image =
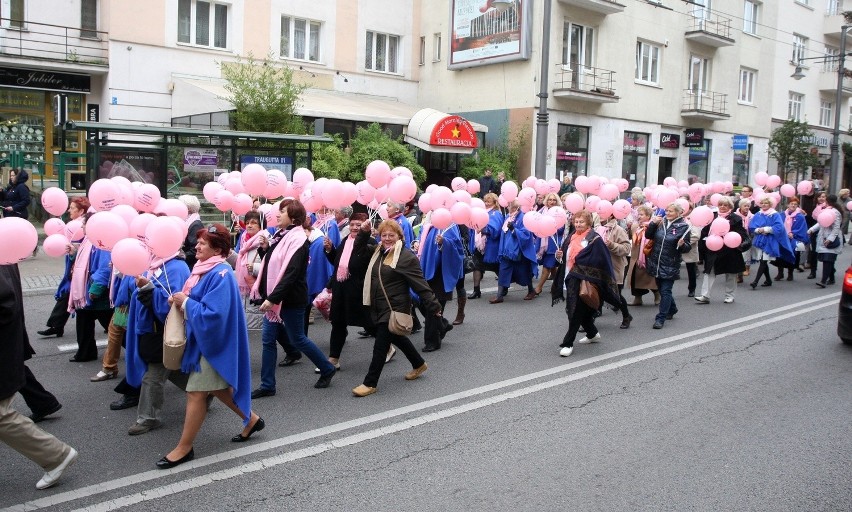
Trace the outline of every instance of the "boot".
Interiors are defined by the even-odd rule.
[[[474,287],[473,293],[472,293],[466,297],[469,299],[476,299],[481,298],[481,291],[479,287]]]
[[[654,300],[654,304],[659,306],[661,298],[658,290],[653,290]]]
[[[779,269],[777,275],[776,274],[775,279],[776,281],[783,280],[784,276],[784,270],[780,268]]]
[[[793,281],[793,269],[789,269],[787,279],[787,281]]]
[[[460,294],[457,299],[457,313],[456,317],[452,323],[454,325],[460,325],[463,323],[465,316],[464,312],[467,300],[467,298],[464,294]]]
[[[742,274],[744,277],[748,277],[750,274],[750,265],[746,265],[746,267]]]

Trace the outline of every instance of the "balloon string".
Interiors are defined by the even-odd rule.
[[[169,293],[169,295],[172,295],[172,291],[170,287],[169,279],[168,277],[167,270],[164,263],[163,267],[163,273],[165,274],[167,286],[167,289]]]

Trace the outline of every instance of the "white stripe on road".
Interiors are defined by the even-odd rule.
[[[79,348],[77,344],[68,344],[58,345],[57,347],[60,352],[66,352],[75,351]],[[109,341],[106,340],[96,340],[96,347],[106,347]]]
[[[348,446],[485,407],[650,359],[683,350],[825,308],[837,304],[838,292],[704,328],[544,370],[526,375],[373,415],[198,459],[170,470],[153,470],[65,492],[13,506],[9,510],[32,510],[67,503],[183,472],[257,453],[278,449],[282,447],[382,421],[525,383],[688,338],[719,331],[712,335],[616,361],[573,374],[417,417],[339,439],[321,443],[284,454],[218,471],[89,506],[85,510],[106,511],[191,490],[214,482],[239,476],[322,453],[337,448]]]

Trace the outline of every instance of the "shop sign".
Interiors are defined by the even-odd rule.
[[[733,137],[733,145],[732,149],[736,151],[739,150],[748,150],[748,135],[739,134],[735,134]]]
[[[183,162],[185,171],[190,172],[213,172],[218,167],[219,159],[217,149],[184,148],[184,158]]]
[[[557,160],[566,161],[586,161],[587,158],[585,153],[565,151],[561,150],[557,150]]]
[[[680,134],[665,133],[661,133],[660,140],[660,147],[664,149],[678,149],[680,146]]]
[[[45,108],[45,96],[43,92],[26,91],[10,89],[0,90],[0,108],[16,110],[26,110],[36,112],[43,113]]]
[[[87,104],[87,122],[99,122],[99,104]]]
[[[450,115],[444,118],[439,122],[434,127],[430,137],[430,145],[438,146],[453,147],[476,149],[478,145],[478,139],[475,131],[470,123],[462,117]]]
[[[687,129],[685,132],[685,140],[683,145],[686,147],[699,147],[703,146],[704,136],[704,129]]]
[[[829,147],[829,138],[825,137],[815,136],[803,137],[802,139],[804,142],[818,147]]]
[[[503,2],[501,7],[491,0],[451,0],[450,5],[450,25],[449,60],[448,69],[454,70],[518,60],[528,60],[531,52],[532,16],[532,0],[514,0],[510,2]]]
[[[86,75],[80,75],[47,71],[0,67],[0,86],[68,92],[89,93],[91,89],[91,78]]]

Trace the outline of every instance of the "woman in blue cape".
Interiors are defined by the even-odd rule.
[[[181,370],[189,375],[187,386],[187,403],[184,427],[179,444],[157,463],[158,468],[167,469],[194,459],[193,443],[207,414],[207,395],[212,394],[243,419],[243,430],[231,439],[232,442],[245,442],[251,435],[265,428],[264,420],[251,410],[251,371],[247,331],[240,293],[231,266],[224,260],[230,251],[230,233],[223,225],[216,224],[199,232],[196,253],[198,260],[182,291],[172,295],[171,301],[183,311],[186,319],[186,343]]]
[[[515,200],[509,206],[509,212],[504,221],[500,241],[499,252],[498,295],[488,301],[493,304],[502,303],[513,281],[528,288],[528,293],[523,300],[533,300],[536,295],[533,286],[533,277],[538,275],[537,257],[536,250],[536,237],[525,228],[523,221],[524,214],[520,210],[519,203]]]
[[[499,274],[499,257],[500,237],[504,220],[504,216],[498,205],[498,196],[493,193],[487,193],[483,199],[489,218],[488,224],[481,230],[472,236],[474,251],[472,255],[474,263],[473,280],[474,291],[469,295],[467,299],[477,299],[481,297],[480,282],[485,272],[489,271]]]
[[[443,230],[436,228],[428,220],[423,223],[420,242],[417,247],[424,278],[429,285],[440,305],[442,315],[446,304],[450,298],[459,280],[464,274],[463,264],[464,256],[463,242],[458,227],[454,224]],[[440,349],[443,336],[447,330],[452,329],[448,321],[441,316],[425,315],[424,352],[430,352]]]
[[[774,208],[770,197],[766,196],[759,201],[760,212],[755,213],[749,224],[749,231],[753,238],[752,245],[755,257],[759,264],[758,270],[753,281],[750,285],[753,290],[758,286],[761,277],[765,275],[765,281],[762,286],[767,287],[773,285],[769,270],[769,262],[779,258],[791,264],[795,262],[795,256],[785,229],[782,217]]]
[[[810,238],[806,218],[806,214],[800,207],[799,201],[795,196],[788,201],[787,209],[783,212],[784,220],[784,225],[787,235],[790,240],[791,248],[794,252],[795,262],[791,264],[787,263],[782,260],[775,260],[778,267],[778,273],[775,278],[777,280],[783,279],[784,275],[784,269],[788,270],[787,281],[793,281],[794,270],[798,268],[800,264],[801,251],[797,250],[798,243],[803,244],[802,248],[810,244]]]

